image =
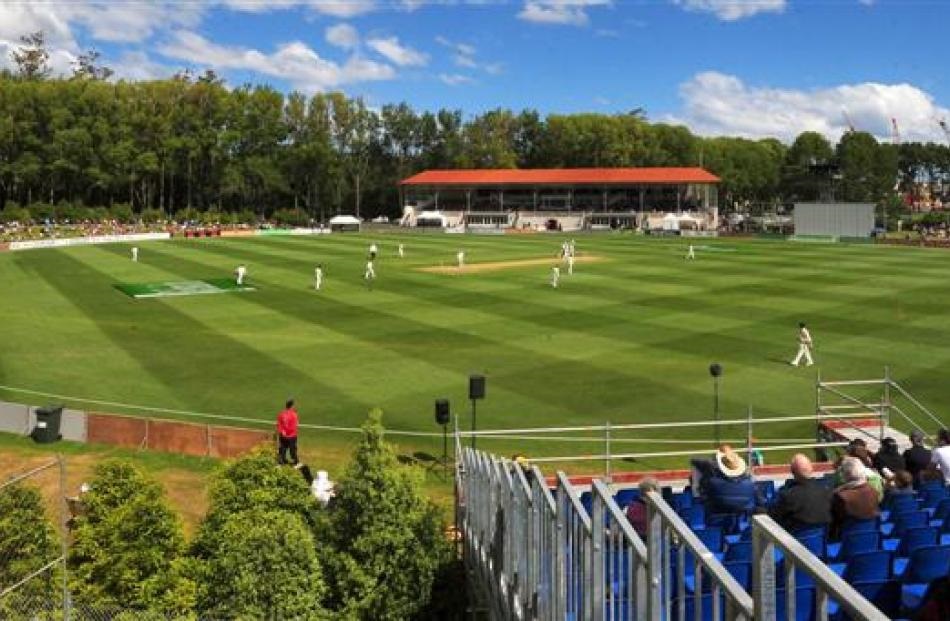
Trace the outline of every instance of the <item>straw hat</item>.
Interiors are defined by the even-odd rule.
[[[715,457],[718,466],[721,472],[728,477],[737,477],[745,474],[747,467],[745,462],[741,456],[736,453],[729,446],[723,446],[717,452]]]

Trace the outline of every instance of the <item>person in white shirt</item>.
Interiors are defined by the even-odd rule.
[[[685,258],[687,260],[694,260],[695,258],[694,246],[691,243],[688,247],[688,251]]]
[[[803,357],[806,359],[806,366],[813,366],[813,360],[811,352],[813,345],[812,338],[804,322],[799,322],[799,349],[795,358],[791,363],[792,366],[798,367]]]
[[[465,254],[464,250],[459,250],[457,254],[457,265],[459,269],[464,268]]]
[[[236,284],[239,286],[243,285],[243,282],[247,272],[246,266],[243,263],[236,268],[235,272],[236,280]]]
[[[373,260],[369,260],[366,264],[364,275],[364,281],[365,279],[369,285],[376,277]]]
[[[398,246],[398,256],[400,259],[404,258],[404,244],[400,243]]]
[[[131,249],[131,258],[133,262],[137,262],[138,260],[138,255],[139,251],[138,247],[133,246]]]
[[[934,464],[943,476],[945,483],[950,484],[950,430],[944,428],[938,431],[938,445],[932,450],[931,463]]]
[[[328,477],[327,471],[321,470],[317,470],[317,476],[313,481],[311,485],[311,490],[314,496],[322,505],[326,506],[332,497],[335,495],[334,484]]]
[[[322,286],[323,276],[323,271],[322,264],[318,264],[314,271],[314,288],[316,291],[320,291]]]
[[[553,266],[551,274],[551,284],[552,288],[558,288],[559,281],[560,275],[560,268],[557,266]]]
[[[375,259],[378,253],[378,248],[375,242],[370,245],[369,250],[369,257],[371,261]]]
[[[574,256],[576,256],[575,249],[575,240],[571,239],[568,246],[569,255],[573,257]]]
[[[574,258],[573,254],[568,254],[567,256],[567,260],[568,274],[573,276]]]

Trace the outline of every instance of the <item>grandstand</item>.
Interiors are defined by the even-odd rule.
[[[682,471],[658,477],[662,489],[654,493],[628,487],[645,473],[607,473],[602,477],[571,477],[561,471],[546,477],[538,464],[603,456],[543,458],[530,465],[521,459],[510,460],[463,446],[463,437],[544,431],[538,430],[456,431],[456,450],[459,457],[456,484],[458,526],[474,598],[491,619],[643,620],[823,620],[916,618],[930,591],[950,578],[950,492],[942,480],[920,480],[914,495],[885,495],[878,518],[846,521],[837,537],[824,526],[787,531],[762,510],[771,507],[789,474],[787,465],[754,468],[755,488],[765,507],[748,507],[739,513],[725,514],[711,511],[707,500],[693,490]],[[919,425],[888,397],[903,390],[885,374],[884,380],[818,382],[817,421],[819,444],[770,446],[764,449],[785,452],[815,448],[818,455],[846,446],[849,433],[899,435],[889,424],[893,417],[919,430]],[[646,532],[639,536],[624,511],[628,504],[639,499],[646,507]],[[881,387],[883,398],[877,403],[862,402],[847,392],[853,386]],[[815,464],[815,481],[830,490],[834,484],[833,464]],[[921,406],[922,413],[933,423],[932,415]],[[700,449],[691,456],[706,457]]]
[[[399,184],[404,226],[416,226],[416,216],[422,213],[439,213],[451,227],[464,224],[469,231],[508,229],[528,231],[545,230],[583,230],[644,228],[653,231],[714,231],[718,226],[718,177],[701,168],[584,168],[577,169],[481,170],[428,170],[403,180]]]

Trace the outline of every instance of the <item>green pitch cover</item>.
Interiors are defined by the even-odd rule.
[[[114,285],[116,289],[136,299],[198,295],[234,292],[255,291],[255,287],[248,285],[237,285],[233,279],[225,278],[201,279],[200,280],[152,283],[121,283]]]

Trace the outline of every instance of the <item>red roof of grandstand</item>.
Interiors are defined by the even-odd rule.
[[[720,179],[703,168],[695,167],[672,168],[668,167],[649,168],[576,168],[554,169],[478,169],[456,170],[427,170],[401,181],[401,185],[571,185],[640,184],[718,183]]]

